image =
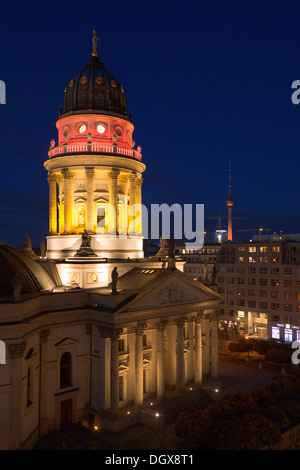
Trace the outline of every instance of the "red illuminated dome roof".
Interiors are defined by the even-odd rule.
[[[108,114],[128,119],[127,114],[127,109],[126,100],[123,88],[121,85],[110,72],[106,70],[105,65],[100,61],[96,55],[92,55],[91,60],[85,65],[84,69],[77,73],[70,81],[65,90],[64,106],[63,113],[60,117],[75,114],[85,114],[89,113],[96,114]]]

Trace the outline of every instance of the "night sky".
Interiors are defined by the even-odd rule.
[[[1,3],[1,68],[0,79],[6,82],[6,105],[1,105],[0,151],[1,169],[0,202],[0,240],[18,247],[22,245],[26,233],[30,234],[33,245],[38,246],[48,233],[48,192],[47,173],[43,166],[52,137],[57,142],[56,122],[59,106],[63,104],[64,88],[75,74],[82,69],[91,57],[93,28],[97,30],[99,58],[122,85],[126,94],[128,114],[132,111],[135,143],[142,147],[143,162],[148,166],[143,176],[143,202],[148,205],[154,203],[205,204],[205,216],[227,215],[228,165],[231,158],[232,174],[233,216],[248,217],[244,220],[234,220],[234,239],[250,238],[254,232],[237,232],[237,229],[255,229],[260,224],[272,232],[299,233],[300,107],[291,103],[292,81],[300,79],[300,2],[295,0],[161,1],[52,1],[13,1]],[[204,220],[208,233],[217,228],[217,220]]]

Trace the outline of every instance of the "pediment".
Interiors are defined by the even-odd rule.
[[[198,304],[200,303],[204,304],[211,301],[221,300],[221,297],[217,293],[197,282],[191,279],[186,275],[177,271],[177,273],[172,274],[166,279],[156,283],[156,285],[151,284],[151,285],[136,296],[134,300],[128,304],[126,310],[150,309],[153,308],[170,307],[180,305]]]
[[[79,197],[75,199],[75,203],[86,203],[86,198],[82,197]]]
[[[97,198],[96,199],[95,197],[94,202],[99,203],[106,203],[104,204],[108,203],[108,198],[100,197]]]
[[[68,337],[66,337],[60,341],[54,345],[56,346],[54,347],[60,347],[73,346],[78,343],[78,340]]]

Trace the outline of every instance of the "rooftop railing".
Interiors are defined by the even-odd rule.
[[[89,143],[81,143],[75,144],[68,144],[55,147],[51,148],[48,153],[49,158],[51,158],[62,155],[66,154],[79,153],[90,153],[113,154],[122,155],[128,157],[134,158],[140,161],[142,157],[140,152],[136,151],[136,150],[118,146],[116,145],[99,144]]]

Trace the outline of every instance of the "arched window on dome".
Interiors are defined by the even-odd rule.
[[[97,232],[107,232],[108,230],[108,215],[107,204],[100,204],[102,205],[97,205]]]
[[[63,353],[60,359],[60,388],[66,388],[72,386],[72,358],[70,353],[68,352],[64,352],[66,353]]]

